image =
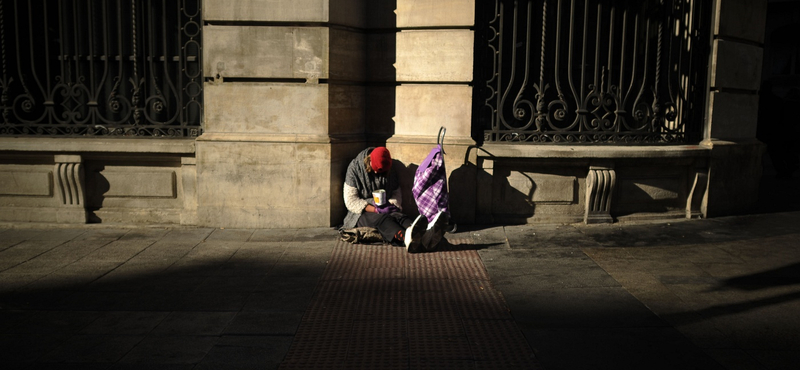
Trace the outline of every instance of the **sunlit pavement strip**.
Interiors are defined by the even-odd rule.
[[[479,255],[466,240],[452,240],[444,249],[434,253],[408,254],[404,248],[381,245],[355,245],[339,242],[334,249],[332,256],[299,327],[290,349],[279,369],[426,369],[538,369],[537,363],[531,350],[510,314],[501,294],[493,288]]]

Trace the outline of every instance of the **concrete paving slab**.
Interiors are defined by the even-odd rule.
[[[120,240],[132,240],[145,241],[150,240],[155,241],[159,240],[163,237],[170,232],[170,228],[134,228],[129,230],[126,234],[121,237],[120,236]]]
[[[14,273],[0,272],[0,291],[7,292],[12,292],[31,284],[43,277],[39,274],[26,274]]]
[[[39,311],[24,322],[16,326],[13,330],[14,333],[45,334],[71,334],[79,332],[94,321],[101,316],[101,312],[97,311]]]
[[[588,247],[596,245],[593,241],[586,238],[581,231],[584,229],[569,225],[516,225],[514,226],[505,226],[504,229],[507,236],[510,247],[514,249],[526,249],[539,250],[553,248],[563,248]]]
[[[124,228],[102,227],[103,228],[87,229],[81,234],[77,236],[71,240],[78,241],[100,241],[107,240],[109,241],[118,240],[131,231],[131,228]]]
[[[207,369],[211,370],[224,369],[276,369],[289,349],[291,342],[291,336],[268,336],[250,335],[246,336],[224,335],[215,345],[197,366],[195,369]]]
[[[216,342],[218,338],[207,336],[168,336],[164,337],[156,336],[148,336],[142,340],[122,358],[119,362],[123,364],[138,364],[140,367],[145,366],[149,367],[153,364],[172,364],[176,365],[195,364],[199,363],[206,355]]]
[[[682,335],[673,329],[667,327],[645,328],[533,328],[523,325],[523,331],[535,350],[537,357],[544,367],[549,370],[596,369],[690,369],[705,370],[724,369],[719,364],[699,349],[688,343]],[[574,348],[581,348],[578,355]]]
[[[294,229],[256,229],[248,241],[259,242],[288,242],[293,241],[298,230]]]
[[[58,240],[24,240],[0,252],[0,271],[4,271],[47,252],[53,249],[57,246],[64,243],[66,241]]]
[[[173,312],[161,321],[150,334],[161,336],[176,335],[199,336],[217,336],[222,333],[236,314],[233,312],[206,312],[191,311],[187,312]]]
[[[156,240],[142,240],[130,239],[128,240],[117,240],[101,246],[82,258],[82,260],[95,261],[105,261],[124,262],[140,253],[152,245]]]
[[[91,239],[71,240],[34,258],[37,260],[44,260],[63,263],[71,263],[77,261],[113,242],[116,239],[99,238],[101,239]]]
[[[244,242],[248,241],[255,231],[254,229],[223,229],[214,229],[210,235],[204,240],[209,241],[229,241]]]
[[[193,363],[184,364],[147,362],[147,366],[148,370],[191,370],[197,365]],[[139,370],[144,366],[140,363],[116,363],[107,369],[112,370]]]
[[[476,246],[483,246],[483,248],[476,248],[481,249],[490,247],[495,248],[510,248],[503,226],[471,227],[462,226],[460,232],[468,234]]]
[[[59,242],[63,242],[74,239],[87,232],[85,229],[77,228],[47,228],[28,228],[8,229],[2,234],[3,240],[24,240],[41,241],[46,240]]]
[[[91,363],[98,364],[105,363],[110,364],[115,362],[124,356],[145,337],[143,336],[121,335],[76,335],[71,337],[62,345],[42,357],[41,362],[54,362],[59,363],[68,362]]]
[[[114,311],[110,312],[102,312],[100,316],[80,331],[81,334],[105,335],[146,335],[162,322],[169,314],[169,312],[151,312],[129,311]]]
[[[236,335],[240,336],[245,335],[272,336],[293,336],[297,329],[297,325],[303,317],[303,310],[294,310],[280,311],[273,309],[267,312],[250,312],[244,311],[237,313],[235,317],[225,329],[224,333],[227,335]]]
[[[10,334],[0,334],[0,348],[2,348],[2,361],[4,366],[15,367],[23,367],[32,366],[32,363],[39,361],[42,357],[64,343],[72,335],[60,333],[51,334],[35,333],[12,333]]]

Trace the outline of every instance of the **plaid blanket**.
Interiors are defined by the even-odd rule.
[[[441,146],[437,145],[420,165],[416,171],[412,188],[412,192],[420,213],[426,217],[430,223],[438,212],[443,211],[449,218],[449,197],[447,187],[447,181],[444,160]]]

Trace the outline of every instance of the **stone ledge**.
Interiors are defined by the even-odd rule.
[[[252,142],[275,143],[322,144],[333,144],[362,143],[366,141],[382,141],[386,139],[386,136],[377,134],[373,135],[360,133],[356,134],[337,134],[323,135],[301,134],[259,134],[237,133],[210,133],[206,132],[197,139],[198,142]]]
[[[417,144],[436,145],[438,141],[438,135],[392,135],[387,141],[387,143]],[[445,134],[445,137],[443,145],[445,148],[450,145],[467,146],[473,146],[477,143],[470,137],[452,136]]]
[[[0,138],[0,152],[58,152],[81,153],[162,153],[191,154],[195,153],[195,139],[148,139],[142,138],[136,139],[118,138],[47,138],[23,137],[21,138]]]
[[[609,159],[632,158],[672,158],[705,157],[710,156],[710,148],[699,145],[653,146],[614,146],[542,145],[508,144],[486,144],[478,148],[477,157],[535,158],[592,158]]]

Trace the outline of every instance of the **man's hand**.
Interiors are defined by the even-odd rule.
[[[375,209],[377,213],[382,214],[389,214],[395,212],[400,212],[400,209],[393,204],[387,202],[386,204],[380,206],[376,206]]]

